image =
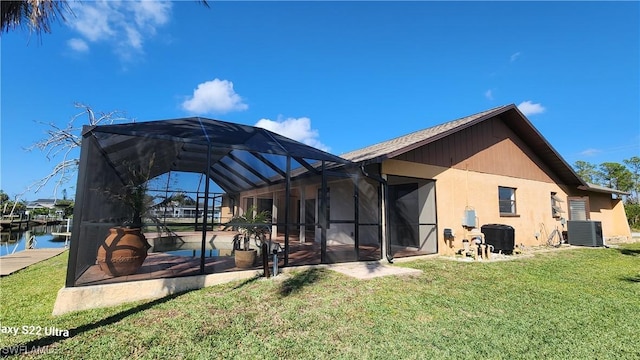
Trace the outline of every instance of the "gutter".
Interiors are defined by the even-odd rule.
[[[384,214],[384,225],[385,232],[384,236],[386,244],[385,249],[386,249],[385,254],[386,259],[389,263],[393,263],[393,257],[391,253],[390,254],[390,249],[389,236],[387,236],[386,232],[388,221],[388,213],[385,209]],[[388,191],[388,184],[385,179],[378,175],[371,175],[364,169],[364,165],[360,165],[360,169],[363,175],[367,177],[377,181],[382,184],[383,188],[383,193],[385,197]],[[380,206],[380,207],[382,211],[382,206]]]

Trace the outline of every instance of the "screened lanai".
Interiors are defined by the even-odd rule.
[[[222,199],[220,206],[233,216],[254,208],[267,210],[271,216],[269,239],[281,245],[280,262],[284,265],[380,259],[382,255],[381,183],[361,168],[347,160],[261,128],[198,117],[101,126],[85,127],[83,132],[66,287],[98,283],[103,280],[124,281],[157,277],[181,276],[235,270],[224,258],[224,250],[206,251],[227,228],[211,216],[215,198]],[[197,189],[195,218],[200,216],[200,228],[194,228],[190,237],[199,239],[192,256],[174,257],[161,253],[162,243],[153,244],[154,255],[146,258],[142,274],[119,280],[93,276],[96,266],[96,253],[111,229],[120,226],[129,217],[131,209],[121,203],[119,194],[129,187],[175,172],[199,174],[205,179],[204,186]],[[144,219],[148,230],[154,226]],[[165,193],[173,191],[167,185]],[[222,191],[215,194],[213,187]],[[169,272],[166,264],[173,266]]]

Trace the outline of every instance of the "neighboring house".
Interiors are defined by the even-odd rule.
[[[38,200],[28,202],[26,205],[26,210],[47,209],[50,215],[55,208],[55,216],[64,216],[65,212],[61,207],[60,209],[58,202],[54,199],[36,199]]]
[[[31,201],[26,204],[26,208],[29,209],[40,209],[44,208],[49,209],[54,209],[56,204],[56,200],[54,199],[36,199],[38,200]]]
[[[199,206],[193,205],[186,205],[174,204],[169,206],[160,206],[151,210],[149,214],[160,219],[164,217],[169,218],[202,218],[204,211],[203,212],[204,204],[199,204]],[[220,222],[220,211],[219,206],[214,209],[209,208],[207,212],[209,220],[213,219],[214,222]]]
[[[369,178],[384,178],[386,194],[376,199],[375,184],[352,186],[352,179],[327,179],[327,210],[329,217],[327,244],[382,246],[391,255],[398,256],[420,254],[450,254],[461,248],[463,239],[468,239],[485,224],[507,225],[514,228],[516,244],[528,246],[544,245],[555,229],[565,232],[567,220],[601,220],[604,238],[629,238],[631,234],[621,199],[611,197],[622,192],[585,183],[514,105],[507,105],[438,125],[345,154],[343,158],[359,164]],[[291,189],[291,202],[297,204],[287,223],[301,223],[298,236],[302,243],[308,238],[321,239],[320,179]],[[241,193],[238,205],[242,210],[257,204],[258,210],[270,210],[277,215],[279,205],[286,201],[282,189],[270,187]],[[376,219],[380,219],[389,241],[380,241]],[[453,235],[445,240],[444,232]],[[364,223],[372,226],[368,231]]]

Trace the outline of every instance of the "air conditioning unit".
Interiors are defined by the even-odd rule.
[[[570,245],[587,246],[595,247],[604,246],[602,229],[602,225],[600,221],[569,220],[567,223],[568,241]]]

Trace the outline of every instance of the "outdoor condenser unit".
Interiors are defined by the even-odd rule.
[[[567,229],[568,233],[568,241],[570,245],[587,246],[595,247],[604,246],[602,229],[602,225],[600,221],[569,220]]]

